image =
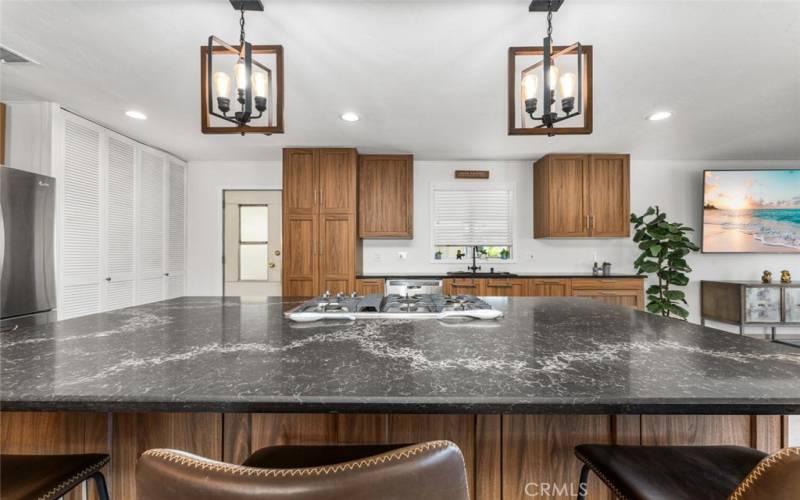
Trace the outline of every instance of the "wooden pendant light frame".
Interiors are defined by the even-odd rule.
[[[583,69],[582,84],[584,89],[582,106],[583,126],[577,127],[554,127],[550,128],[540,125],[525,128],[517,126],[516,99],[521,82],[517,82],[516,65],[516,58],[529,56],[544,57],[544,47],[540,46],[518,47],[510,47],[508,54],[508,135],[572,135],[591,134],[593,130],[593,84],[592,69],[593,51],[591,45],[583,45],[581,48],[583,60]],[[568,50],[571,46],[555,46],[552,50],[557,53]],[[562,55],[570,55],[571,52],[567,51]]]
[[[283,117],[284,95],[283,58],[283,47],[279,45],[252,45],[252,55],[274,55],[276,64],[274,77],[275,87],[275,124],[271,126],[252,126],[248,125],[230,126],[214,126],[210,124],[208,95],[209,94],[207,71],[208,46],[202,46],[200,52],[201,58],[200,62],[201,68],[201,128],[203,134],[236,134],[257,133],[269,135],[284,133],[284,122]],[[240,46],[213,46],[213,54],[230,54],[232,49],[238,52],[242,50]],[[274,103],[268,103],[270,107]]]

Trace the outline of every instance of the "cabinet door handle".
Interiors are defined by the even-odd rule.
[[[590,215],[587,214],[585,217],[585,223],[587,231],[589,228],[590,230]]]
[[[313,206],[317,206],[317,191],[315,188],[313,191]]]
[[[319,201],[320,206],[324,206],[324,191],[322,190],[320,190],[320,203]]]
[[[319,250],[318,248],[318,253],[321,257],[324,253],[323,246],[321,243],[321,240],[318,240]]]
[[[594,215],[590,215],[589,217],[590,229],[594,229],[595,218]]]

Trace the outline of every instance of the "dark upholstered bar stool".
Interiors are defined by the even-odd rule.
[[[0,497],[4,500],[26,500],[30,499],[47,500],[56,499],[64,495],[84,481],[91,479],[95,482],[100,500],[109,500],[104,478],[100,470],[109,460],[109,456],[104,454],[78,454],[76,455],[0,455]]]
[[[735,446],[646,446],[580,445],[575,448],[576,455],[584,463],[580,481],[583,486],[577,499],[585,499],[585,489],[590,471],[594,472],[615,494],[618,498],[634,500],[678,500],[682,499],[725,500],[800,500],[800,448],[787,448],[771,455],[751,448]]]
[[[379,498],[383,500],[469,500],[464,459],[458,447],[449,441],[433,441],[408,446],[398,445],[363,446],[277,446],[264,448],[254,453],[241,466],[219,462],[174,450],[155,449],[145,452],[139,459],[136,475],[138,498],[142,500],[207,500],[224,498],[231,500],[257,499],[306,500],[363,500]]]

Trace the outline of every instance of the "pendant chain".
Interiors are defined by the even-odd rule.
[[[548,24],[547,33],[548,39],[549,37],[552,42],[552,0],[548,0],[548,10],[547,22]]]
[[[240,45],[243,49],[244,46],[245,40],[245,21],[244,12],[245,12],[244,8],[241,9],[240,26]]]

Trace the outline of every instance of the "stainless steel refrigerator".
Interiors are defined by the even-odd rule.
[[[54,236],[55,178],[6,167],[0,167],[0,265],[2,272],[0,279],[0,328],[4,331],[13,330],[22,325],[52,321],[55,315],[56,299],[54,267]]]

